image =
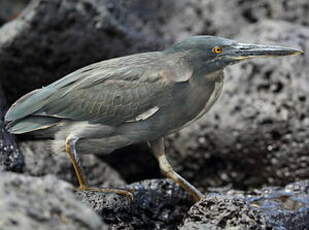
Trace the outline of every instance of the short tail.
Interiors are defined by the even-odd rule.
[[[49,128],[58,124],[60,124],[59,123],[61,119],[57,118],[41,116],[29,116],[21,119],[19,119],[15,121],[9,122],[6,124],[6,128],[10,133],[17,134],[27,133],[30,132]]]

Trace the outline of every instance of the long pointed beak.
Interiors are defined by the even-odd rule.
[[[286,47],[267,45],[246,44],[239,43],[235,46],[234,46],[230,53],[228,55],[229,58],[233,60],[241,60],[258,57],[266,57],[281,56],[296,55],[303,54],[304,52],[300,50],[292,48]]]

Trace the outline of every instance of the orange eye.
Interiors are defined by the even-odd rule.
[[[212,52],[215,54],[219,54],[223,52],[221,51],[223,51],[221,47],[215,46],[217,47],[212,48]]]

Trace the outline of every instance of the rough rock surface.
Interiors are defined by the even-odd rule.
[[[256,190],[254,195],[247,195],[246,200],[252,205],[256,207],[262,211],[266,219],[267,224],[275,229],[283,229],[304,230],[308,229],[309,223],[309,180],[301,181],[289,184],[283,188],[275,187],[267,187],[260,190]]]
[[[215,189],[202,200],[191,207],[192,202],[186,193],[172,182],[167,180],[147,180],[122,187],[129,189],[135,189],[133,200],[113,194],[89,192],[78,192],[77,197],[85,203],[92,207],[112,229],[179,229],[183,230],[188,229],[207,229],[214,230],[231,229],[240,230],[244,229],[277,230],[282,229],[305,230],[309,223],[309,180],[292,183],[282,188],[278,187],[266,187],[260,190],[256,190],[248,192],[226,189]]]
[[[51,230],[57,229],[62,230],[66,229],[99,230],[108,228],[93,211],[85,205],[77,201],[74,196],[72,186],[59,180],[53,176],[49,176],[38,178],[31,177],[10,173],[1,173],[0,188],[0,209],[1,213],[0,218],[0,229],[11,230],[17,230],[21,229],[25,230],[42,229]]]
[[[210,194],[203,200],[192,206],[184,220],[184,223],[180,230],[198,229],[208,229],[212,230],[233,229],[237,230],[246,229],[255,229],[264,230],[268,229],[279,230],[306,230],[309,225],[309,204],[308,200],[309,196],[309,180],[289,184],[283,188],[275,187],[269,187],[250,193],[245,194],[242,192],[230,190],[225,194]]]
[[[181,230],[202,229],[209,229],[213,230],[226,229],[232,229],[239,230],[243,229],[254,230],[259,230],[266,229],[266,222],[265,218],[261,213],[261,211],[256,210],[250,207],[250,205],[244,200],[240,198],[235,197],[226,195],[208,195],[207,198],[195,204],[189,211],[184,221],[184,225],[180,228]]]
[[[202,189],[206,190],[207,186],[219,186],[231,184],[237,188],[257,187],[264,185],[284,185],[288,182],[309,178],[309,159],[307,151],[309,133],[308,129],[309,121],[308,114],[309,102],[307,98],[308,86],[308,53],[303,56],[290,57],[262,60],[255,60],[228,68],[226,72],[226,79],[222,96],[212,110],[200,121],[170,138],[169,149],[170,157],[180,173]],[[284,22],[272,21],[264,21],[248,28],[238,36],[238,40],[252,42],[274,43],[302,48],[306,52],[309,48],[309,28]]]
[[[307,0],[297,0],[293,1],[285,0],[277,0],[271,1],[263,0],[257,1],[251,0],[247,1],[241,0],[237,0],[233,2],[237,2],[240,15],[245,18],[248,23],[252,23],[259,22],[266,18],[279,20],[283,20],[297,24],[308,26],[309,24],[309,17],[308,13],[309,3]]]
[[[253,0],[232,0],[228,1],[222,0],[189,0],[167,1],[162,0],[147,2],[140,0],[129,1],[123,0],[109,1],[109,8],[116,16],[120,22],[128,26],[151,36],[158,36],[162,37],[167,41],[171,41],[180,40],[193,34],[215,34],[228,37],[233,37],[243,31],[249,25],[268,19],[284,20],[290,22],[308,26],[309,22],[308,10],[309,4],[307,0],[295,0],[292,2],[288,0],[273,0],[275,1],[261,0],[257,1]]]
[[[192,204],[192,202],[186,193],[178,186],[174,183],[168,180],[145,180],[145,181],[134,183],[123,188],[135,189],[133,200],[115,194],[88,192],[77,192],[78,197],[93,208],[102,218],[106,222],[114,229],[123,229],[124,225],[128,229],[175,229],[181,222],[185,213]]]

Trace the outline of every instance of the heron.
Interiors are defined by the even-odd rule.
[[[13,134],[21,134],[30,132],[39,133],[43,131],[53,138],[52,146],[55,151],[66,152],[72,164],[81,190],[105,192],[111,192],[132,197],[132,191],[115,188],[98,188],[89,186],[85,177],[80,160],[80,154],[108,154],[117,149],[136,143],[147,142],[159,164],[160,169],[165,176],[176,183],[190,194],[195,201],[201,200],[204,196],[201,192],[175,171],[167,159],[164,143],[164,137],[189,125],[207,113],[217,100],[221,94],[224,82],[224,68],[229,65],[235,64],[251,58],[281,56],[302,54],[304,52],[298,49],[279,46],[241,43],[236,41],[220,37],[203,35],[190,37],[173,45],[165,50],[135,54],[122,57],[118,57],[88,65],[69,74],[47,86],[33,91],[23,96],[10,107],[5,116],[5,123],[9,132]]]

